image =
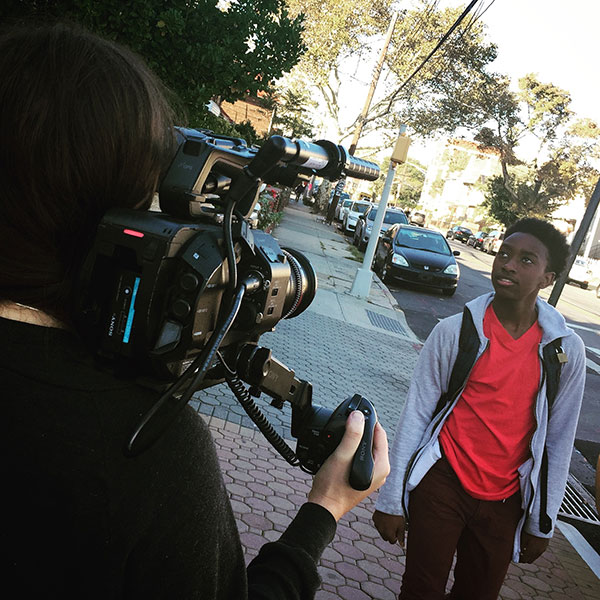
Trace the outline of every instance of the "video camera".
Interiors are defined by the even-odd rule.
[[[281,248],[271,235],[249,227],[248,219],[265,184],[293,186],[315,174],[335,181],[343,176],[374,180],[380,175],[376,164],[350,156],[343,147],[324,140],[311,143],[273,136],[260,148],[249,147],[243,140],[216,135],[210,132],[176,128],[179,145],[175,156],[159,187],[160,211],[112,209],[103,217],[91,250],[83,265],[78,296],[78,327],[101,362],[118,372],[136,373],[146,383],[164,392],[153,408],[143,417],[124,451],[135,456],[152,444],[197,390],[226,381],[242,405],[267,438],[288,461],[314,474],[337,443],[345,426],[339,415],[357,407],[365,412],[368,424],[376,415],[367,399],[348,398],[335,412],[312,405],[312,387],[271,356],[269,350],[256,345],[262,333],[272,330],[281,319],[297,316],[311,304],[317,289],[317,277],[308,259],[293,249]],[[286,400],[292,403],[292,435],[298,438],[297,456],[277,435],[255,404],[241,380],[251,385],[251,393],[266,392],[280,408]],[[359,485],[369,485],[364,477]]]

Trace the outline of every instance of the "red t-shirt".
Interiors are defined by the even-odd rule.
[[[509,497],[519,489],[517,468],[529,457],[529,444],[535,425],[535,403],[540,381],[540,368],[538,350],[543,332],[536,321],[519,339],[514,339],[502,326],[490,304],[485,313],[483,327],[485,335],[490,341],[489,346],[474,366],[465,389],[440,433],[440,443],[448,461],[456,473],[464,489],[473,497],[484,500],[499,500]]]

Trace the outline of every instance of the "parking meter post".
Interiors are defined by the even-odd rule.
[[[372,272],[371,267],[374,256],[387,206],[388,199],[390,194],[395,174],[396,165],[405,162],[410,139],[405,137],[406,125],[402,124],[399,130],[399,136],[391,158],[390,163],[381,197],[365,253],[364,259],[361,267],[358,268],[349,294],[362,298],[368,298],[372,279]]]
[[[341,196],[345,186],[345,178],[341,178],[337,183],[335,187],[332,199],[328,207],[327,218],[327,223],[330,224],[333,222],[335,216],[335,212]]]
[[[551,293],[548,299],[548,303],[553,306],[556,306],[568,277],[569,273],[576,258],[579,250],[589,229],[600,202],[600,178],[597,183],[580,225],[575,235],[571,247],[571,251],[565,269],[555,282]]]

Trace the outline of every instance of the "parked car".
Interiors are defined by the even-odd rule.
[[[476,249],[481,248],[483,241],[488,234],[485,232],[480,231],[470,236],[467,241],[467,245],[473,246]]]
[[[342,209],[347,208],[352,202],[349,194],[344,191],[341,195],[335,210],[334,218],[339,221],[341,221],[342,215],[341,216]],[[330,203],[333,198],[333,192],[330,201]]]
[[[409,224],[418,226],[423,227],[425,226],[425,221],[426,217],[425,213],[418,211],[413,210],[409,213],[408,217],[409,221]]]
[[[404,281],[441,289],[444,294],[450,296],[454,294],[457,288],[460,273],[455,258],[461,252],[452,250],[443,235],[439,232],[415,226],[400,224],[394,225],[379,239],[373,262],[374,269],[380,273],[381,278],[385,281]]]
[[[377,212],[379,206],[375,205],[368,209],[365,214],[359,216],[356,226],[353,241],[354,245],[362,251],[366,248],[369,240]],[[398,223],[407,224],[408,220],[406,215],[402,210],[391,207],[387,208],[382,223],[380,233],[380,237],[393,225]]]
[[[583,289],[587,289],[590,282],[593,277],[593,273],[589,268],[587,262],[582,258],[576,258],[569,272],[567,279],[567,283],[576,283]]]
[[[492,254],[496,254],[499,248],[504,237],[504,233],[499,230],[493,230],[485,237],[482,243],[481,250],[484,252]]]
[[[468,240],[469,236],[474,233],[468,228],[463,226],[453,226],[447,233],[445,238],[450,239],[458,240],[464,243]]]
[[[360,215],[364,214],[369,208],[373,206],[373,203],[367,201],[355,200],[348,206],[347,211],[343,216],[342,223],[342,229],[344,233],[349,233],[354,231],[356,226],[357,221]]]

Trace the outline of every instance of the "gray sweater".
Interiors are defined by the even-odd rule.
[[[542,348],[556,338],[562,338],[562,347],[569,360],[562,368],[558,392],[549,416],[544,370],[541,366],[540,383],[535,406],[536,428],[530,443],[531,456],[518,468],[524,514],[517,528],[513,551],[513,560],[518,560],[520,549],[520,536],[523,526],[528,533],[541,537],[551,537],[566,485],[573,445],[585,384],[585,349],[581,338],[567,326],[563,317],[555,308],[538,298],[536,304],[539,324],[543,332],[538,354],[542,362]],[[460,396],[441,420],[431,421],[440,395],[447,390],[452,370],[457,354],[462,314],[443,319],[432,331],[420,354],[404,408],[401,414],[390,456],[392,470],[377,499],[376,510],[389,514],[407,516],[408,496],[436,461],[442,457],[438,437],[444,423]],[[539,526],[540,502],[540,472],[544,444],[548,452],[548,496],[547,513],[552,521],[552,530],[547,534],[541,533]],[[489,342],[483,332],[483,316],[494,295],[490,292],[467,303],[481,341],[477,360],[485,350]]]

